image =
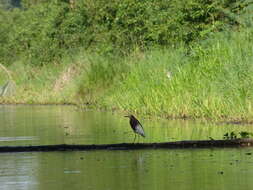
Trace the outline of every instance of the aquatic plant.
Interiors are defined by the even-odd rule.
[[[241,131],[237,133],[233,131],[232,132],[228,132],[223,135],[223,139],[229,140],[230,139],[235,139],[239,138],[240,135],[240,138],[249,138],[253,137],[253,133],[252,132],[242,131]]]

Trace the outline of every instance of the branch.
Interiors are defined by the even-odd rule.
[[[6,67],[4,67],[1,63],[0,66],[7,74],[9,78],[9,80],[12,80],[12,78],[9,71],[8,71]]]

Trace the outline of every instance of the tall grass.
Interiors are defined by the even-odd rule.
[[[15,82],[17,87],[15,96],[7,97],[0,97],[0,103],[17,103],[38,104],[73,103],[77,103],[78,99],[75,99],[75,95],[79,87],[78,78],[79,70],[81,70],[82,65],[69,58],[65,58],[61,64],[57,63],[43,66],[36,66],[24,63],[24,61],[22,60],[14,62],[11,66],[8,67],[12,77]],[[0,84],[4,84],[8,79],[7,76],[0,73],[1,77]],[[68,71],[72,69],[75,71]],[[72,72],[71,75],[67,73]],[[74,79],[78,79],[75,81]]]
[[[253,52],[252,41],[253,35],[252,30],[246,30],[239,32],[225,32],[218,34],[206,41],[196,44],[190,49],[185,47],[153,50],[145,52],[136,52],[122,61],[126,64],[109,63],[103,63],[107,66],[89,70],[89,75],[95,76],[100,72],[100,79],[107,81],[108,74],[117,76],[117,80],[110,80],[112,85],[106,85],[102,94],[96,100],[98,104],[106,107],[139,112],[147,114],[151,114],[176,117],[202,117],[221,118],[228,117],[244,119],[253,116],[252,111],[253,89]],[[167,72],[173,73],[171,78],[167,78]]]
[[[102,54],[81,50],[79,54],[69,55],[62,59],[62,63],[58,63],[42,66],[33,66],[22,63],[22,60],[11,65],[8,68],[17,84],[18,89],[16,97],[0,99],[1,102],[43,103],[74,103],[79,105],[83,103],[89,103],[99,107],[111,109],[117,109],[146,114],[159,115],[167,117],[197,117],[245,119],[250,119],[253,115],[252,105],[253,101],[253,30],[249,29],[245,29],[240,31],[234,31],[217,33],[212,37],[207,40],[194,44],[190,47],[181,46],[164,49],[159,48],[146,51],[142,51],[137,48],[132,54],[124,56],[112,54]],[[171,77],[166,76],[169,71],[171,73]]]

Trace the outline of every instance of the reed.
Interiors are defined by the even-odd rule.
[[[243,119],[252,117],[252,99],[253,95],[252,64],[253,57],[252,40],[252,30],[247,30],[239,32],[220,33],[209,39],[201,43],[193,45],[191,49],[183,47],[166,49],[159,49],[143,52],[135,52],[130,57],[124,58],[124,64],[118,64],[123,68],[117,70],[120,74],[116,72],[113,68],[119,65],[111,62],[112,68],[109,67],[105,70],[99,70],[106,76],[109,74],[115,75],[117,80],[110,80],[112,85],[107,86],[103,95],[96,100],[102,106],[110,108],[116,108],[129,111],[155,115],[161,115],[175,117],[184,117],[233,118],[238,118]],[[90,72],[91,76],[93,72],[91,68]],[[171,75],[168,78],[168,71]]]
[[[115,109],[167,117],[204,117],[216,119],[229,119],[250,120],[253,115],[252,105],[253,95],[253,49],[252,45],[253,39],[253,30],[249,28],[242,30],[217,33],[208,39],[188,46],[181,45],[169,48],[154,48],[145,51],[137,49],[130,54],[103,54],[80,50],[78,54],[69,55],[63,58],[60,64],[56,63],[43,66],[35,66],[21,62],[14,63],[8,67],[17,85],[17,96],[1,98],[1,103],[59,103],[70,103],[81,105],[88,103],[97,108]]]

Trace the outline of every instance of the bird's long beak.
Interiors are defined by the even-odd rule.
[[[123,117],[130,117],[127,115],[125,116]]]

